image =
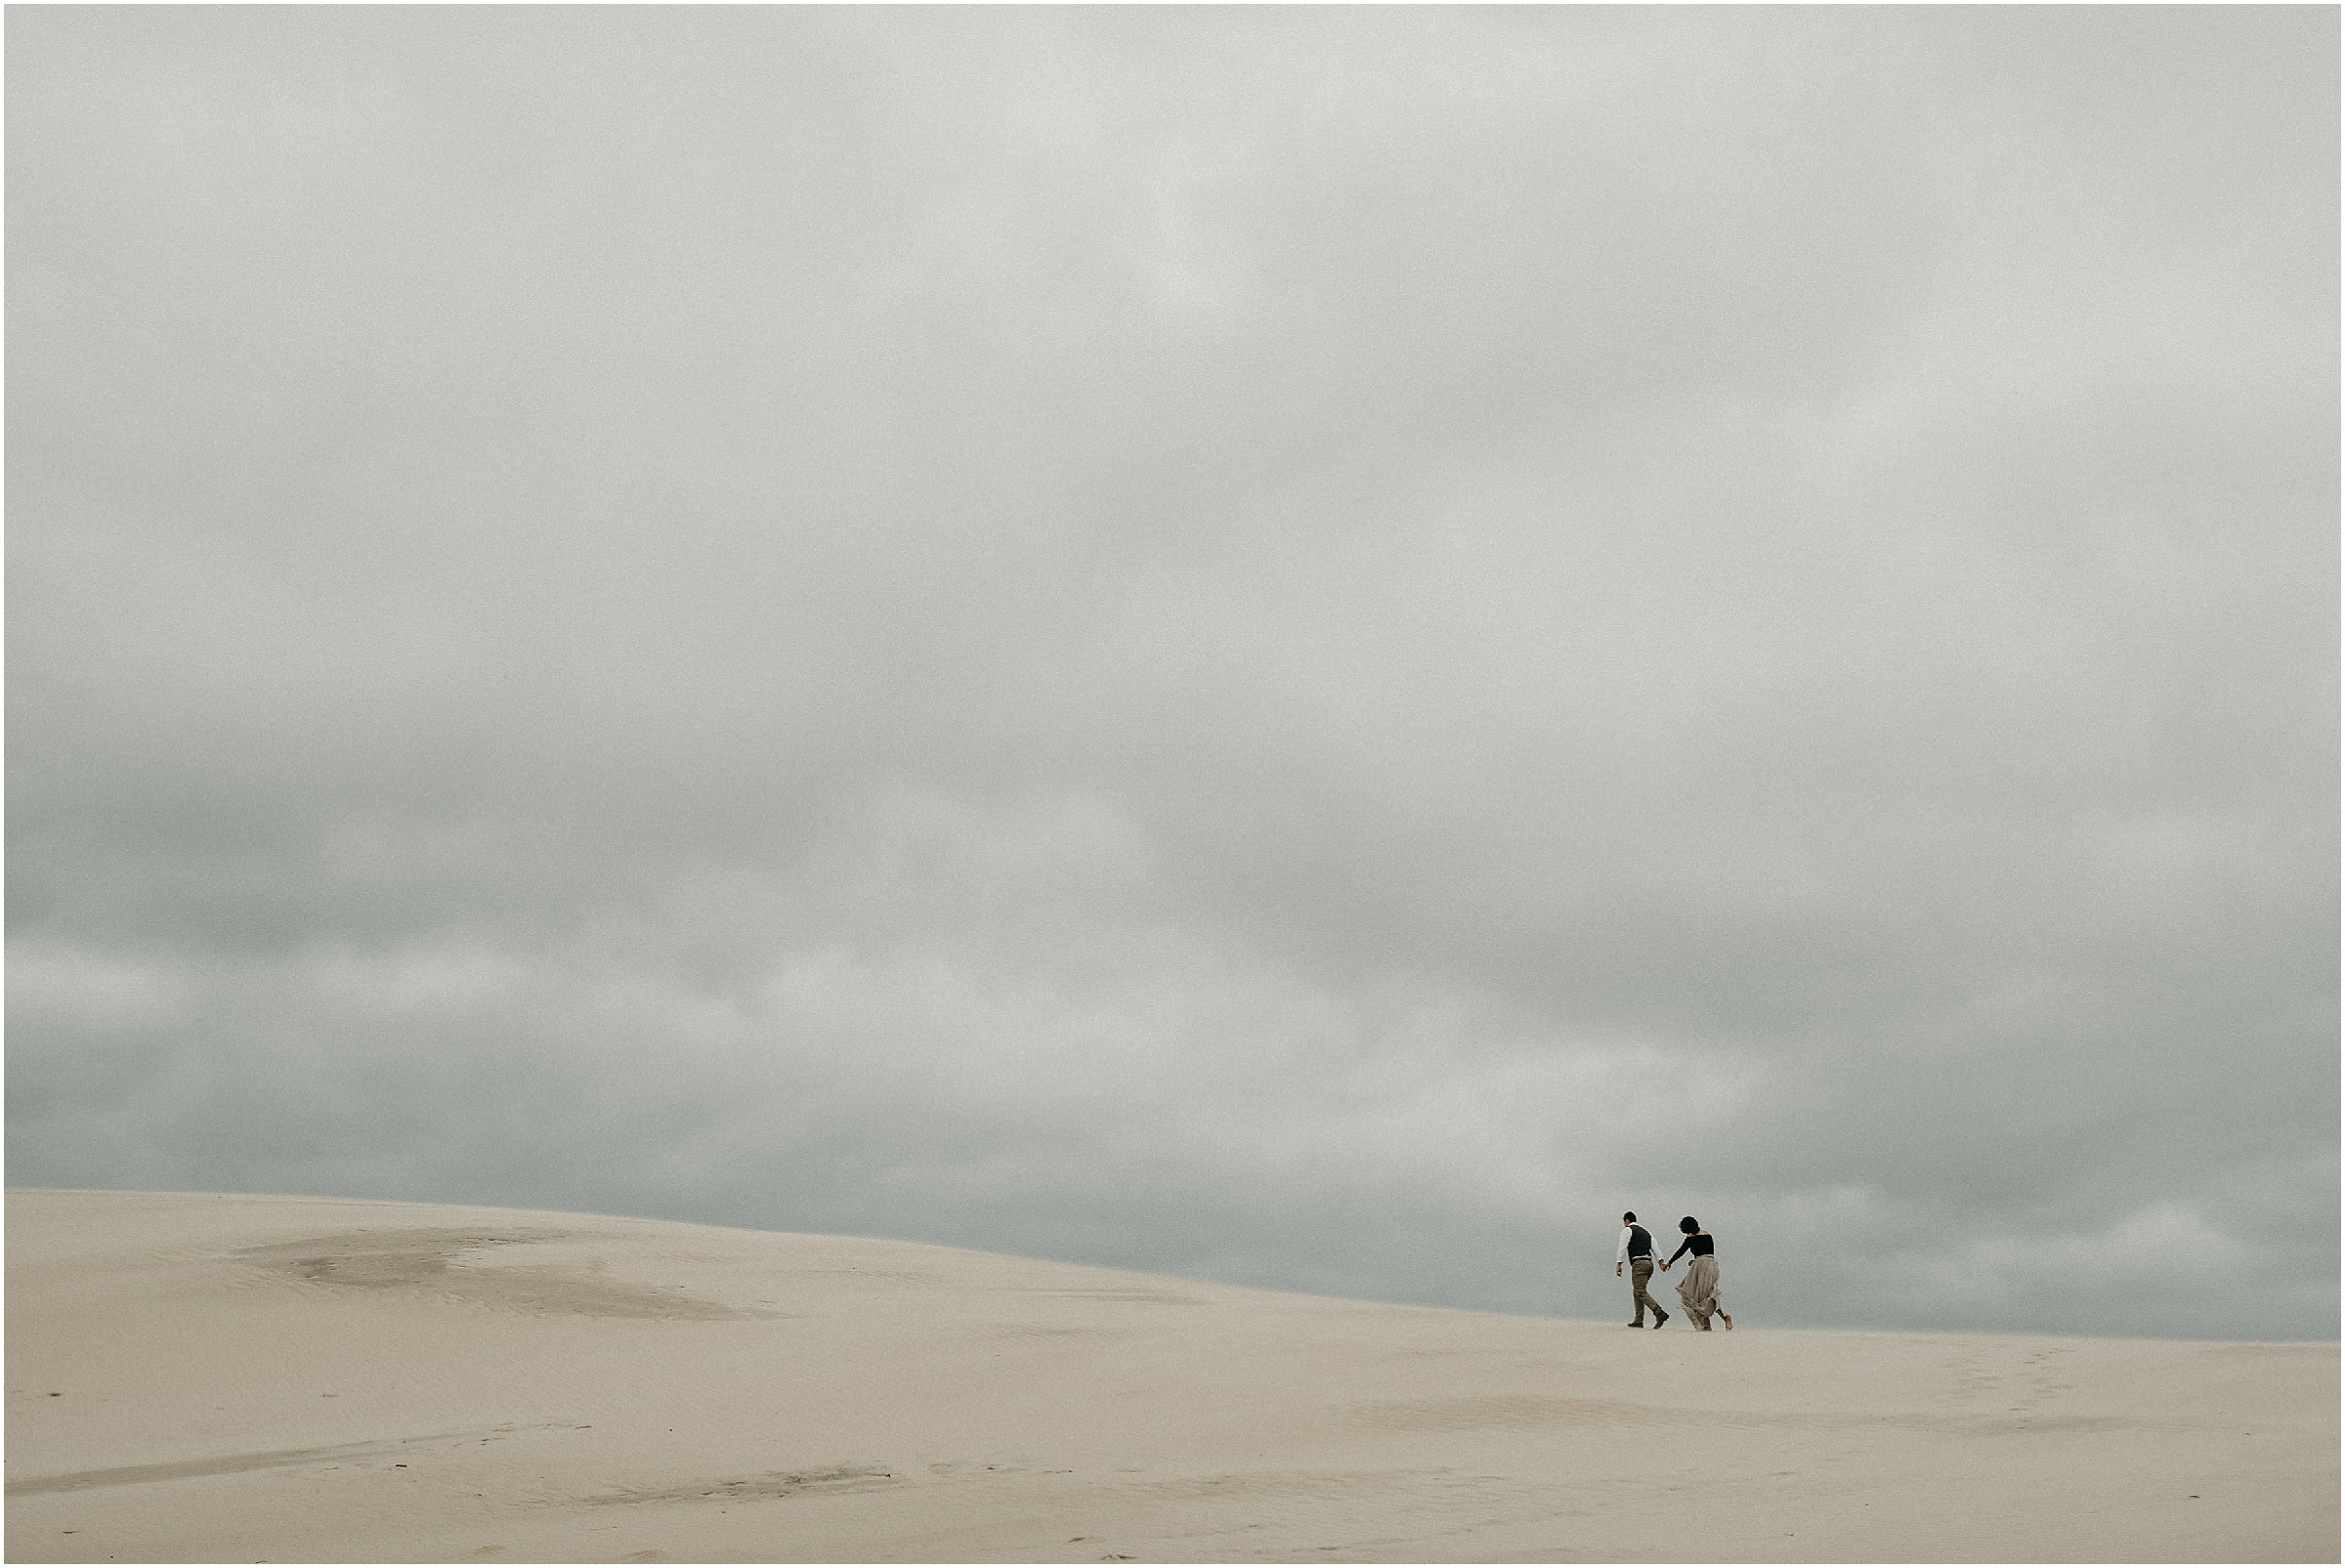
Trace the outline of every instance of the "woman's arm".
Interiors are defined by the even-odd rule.
[[[1691,1245],[1692,1239],[1689,1235],[1682,1243],[1676,1251],[1672,1253],[1667,1262],[1672,1264],[1684,1254]]]

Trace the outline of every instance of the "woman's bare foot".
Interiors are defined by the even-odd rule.
[[[1731,1316],[1723,1312],[1719,1315],[1727,1331],[1731,1331],[1733,1327]]]

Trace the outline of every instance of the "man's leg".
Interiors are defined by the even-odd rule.
[[[1654,1266],[1650,1256],[1631,1259],[1630,1265],[1633,1282],[1635,1319],[1634,1326],[1642,1328],[1647,1307],[1653,1311],[1657,1323],[1664,1314],[1658,1303],[1650,1297],[1647,1286]]]

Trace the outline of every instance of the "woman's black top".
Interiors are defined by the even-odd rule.
[[[1668,1261],[1672,1263],[1690,1250],[1694,1256],[1714,1255],[1714,1240],[1708,1233],[1696,1233],[1686,1237],[1677,1251],[1672,1253]]]

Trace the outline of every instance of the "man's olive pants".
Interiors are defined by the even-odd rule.
[[[1654,1261],[1649,1255],[1628,1259],[1633,1284],[1635,1310],[1634,1326],[1642,1326],[1647,1308],[1653,1312],[1655,1325],[1659,1324],[1666,1316],[1659,1304],[1648,1294],[1647,1286],[1654,1268]]]

